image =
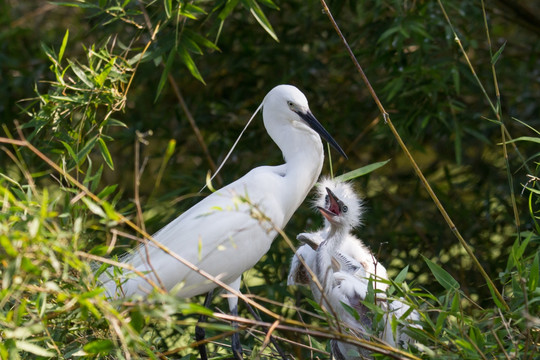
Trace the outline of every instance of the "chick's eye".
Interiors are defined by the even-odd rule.
[[[328,205],[329,204],[329,200],[330,200],[328,195],[326,195],[325,198],[325,204]]]
[[[348,207],[345,205],[343,205],[342,210],[344,213],[348,211]]]

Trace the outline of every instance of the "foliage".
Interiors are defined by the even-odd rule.
[[[360,234],[393,276],[388,298],[401,299],[420,312],[422,329],[408,330],[418,343],[403,353],[381,347],[375,357],[470,358],[537,358],[539,333],[540,143],[537,70],[540,7],[525,2],[383,1],[332,1],[331,10],[401,136],[457,228],[503,296],[500,301],[456,239],[419,182],[357,74],[318,2],[253,0],[185,1],[74,0],[52,3],[8,0],[0,4],[0,163],[0,359],[65,357],[126,358],[196,358],[193,342],[194,324],[201,313],[212,317],[204,324],[208,334],[218,340],[208,348],[214,357],[229,355],[225,344],[232,327],[217,309],[227,302],[217,299],[209,311],[202,306],[202,299],[178,299],[155,291],[149,298],[108,301],[95,281],[94,270],[140,240],[142,231],[155,232],[199,199],[206,174],[224,157],[246,120],[270,88],[279,83],[294,83],[307,93],[313,112],[348,153],[348,160],[334,158],[322,172],[351,177],[365,194],[370,209]],[[304,204],[258,266],[245,274],[243,292],[256,295],[257,302],[281,318],[276,332],[281,347],[296,358],[325,357],[328,350],[327,337],[342,336],[334,318],[311,301],[309,290],[285,287],[291,248],[283,239],[319,225],[319,220]],[[231,181],[259,164],[280,163],[281,157],[259,122],[252,125],[217,180],[217,186]],[[251,314],[240,304],[241,341],[248,354],[265,358],[276,356],[272,346],[266,347],[263,326],[253,326]],[[267,313],[260,313],[267,327],[276,320]]]

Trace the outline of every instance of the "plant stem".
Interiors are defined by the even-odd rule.
[[[351,49],[333,17],[325,1],[326,0],[320,0],[324,10],[343,43],[369,91],[373,99],[377,105],[386,123],[390,129],[404,153],[410,162],[415,172],[424,186],[445,220],[451,230],[472,260],[488,284],[490,284],[498,300],[509,310],[509,307],[489,276],[484,269],[470,247],[464,239],[441,203],[428,182],[394,126],[389,115],[378,98],[362,68]]]

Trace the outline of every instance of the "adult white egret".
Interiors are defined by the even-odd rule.
[[[369,333],[372,327],[372,323],[368,308],[361,302],[367,298],[370,279],[374,289],[385,291],[388,285],[380,280],[388,279],[386,270],[363,243],[350,232],[361,223],[362,203],[350,184],[335,180],[325,179],[319,184],[316,205],[325,219],[325,226],[317,232],[299,234],[298,239],[306,243],[299,248],[293,260],[288,280],[289,284],[310,285],[315,299],[318,303],[332,309],[344,324],[361,334]],[[400,326],[393,332],[391,324],[391,316],[401,318],[410,308],[401,301],[394,301],[388,304],[385,293],[376,292],[377,304],[386,311],[383,321],[386,325],[380,337],[392,346],[403,345],[410,340]],[[335,359],[352,359],[369,355],[368,351],[345,343],[333,340],[330,346]],[[315,282],[299,259],[300,255],[311,270],[317,278],[321,287]],[[356,318],[343,307],[343,303],[355,309],[360,317]],[[416,321],[419,317],[417,311],[412,311],[407,317],[407,321]]]
[[[242,273],[253,267],[268,250],[277,234],[276,228],[283,229],[294,213],[304,200],[320,174],[324,159],[323,145],[320,136],[326,140],[342,155],[346,156],[342,149],[311,113],[305,95],[292,85],[278,85],[267,94],[262,103],[264,125],[269,135],[282,151],[286,163],[278,166],[263,166],[255,168],[239,179],[213,193],[186,211],[155,234],[153,238],[183,258],[238,291]],[[147,273],[146,277],[159,284],[169,291],[173,289],[178,297],[190,297],[208,292],[218,286],[159,248],[149,244],[140,246],[121,260],[141,272]],[[112,279],[104,274],[100,278],[110,296],[130,296],[136,294],[145,296],[153,289],[148,281],[127,271],[121,279]],[[236,314],[238,298],[231,295],[228,300],[231,311]],[[233,353],[239,358],[241,349],[237,336],[233,341]],[[122,285],[117,289],[117,282]]]

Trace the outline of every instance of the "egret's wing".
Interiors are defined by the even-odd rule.
[[[300,246],[293,257],[291,263],[291,265],[288,277],[287,285],[310,285],[311,277],[304,265],[299,259],[301,256],[305,263],[313,272],[316,257],[316,253],[311,247],[306,244]]]

